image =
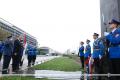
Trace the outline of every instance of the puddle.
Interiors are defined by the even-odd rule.
[[[55,79],[62,80],[80,80],[82,72],[81,71],[71,72],[58,71],[48,70],[35,70],[35,75],[34,73],[35,78],[43,78],[54,79],[57,80]]]

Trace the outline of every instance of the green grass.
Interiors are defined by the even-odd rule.
[[[34,68],[37,70],[51,70],[66,71],[80,71],[80,64],[76,61],[76,57],[74,56],[71,57],[73,58],[68,57],[64,57],[56,58],[47,62],[41,64],[33,67]],[[33,77],[25,77],[15,76],[12,76],[8,77],[0,77],[0,80],[51,80],[49,79],[45,79],[47,78],[41,79],[37,79]]]
[[[34,68],[37,70],[51,70],[64,71],[80,71],[80,64],[73,59],[66,57],[59,57],[61,58],[56,58],[47,62],[41,64],[33,67]]]
[[[39,79],[32,77],[26,77],[14,76],[10,76],[8,77],[1,77],[0,80],[51,80],[49,79]]]
[[[68,57],[75,60],[76,61],[81,65],[80,62],[80,57],[77,56],[79,55],[62,55]]]

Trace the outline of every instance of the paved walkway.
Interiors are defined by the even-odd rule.
[[[35,70],[32,68],[28,68],[27,66],[28,62],[27,57],[26,57],[23,63],[23,65],[20,72],[18,74],[14,74],[14,75],[29,76],[34,76],[36,78],[46,78],[51,79],[55,80],[53,79],[58,80],[82,80],[79,78],[82,78],[82,72],[81,71],[71,72],[58,71],[48,70]],[[37,56],[35,64],[36,65],[40,64],[53,59],[61,56]],[[10,67],[9,71],[10,71],[8,76],[11,76],[9,75],[13,76],[13,74],[11,68],[11,64],[10,62],[10,66],[9,69]],[[2,71],[2,68],[1,69]]]
[[[71,72],[58,71],[48,70],[36,70],[35,72],[35,76],[34,74],[35,78],[43,78],[54,79],[57,80],[55,79],[62,80],[80,80],[82,72],[81,71]]]
[[[59,57],[61,56],[37,56],[36,59],[35,65],[37,65],[45,62],[51,60],[55,58]],[[28,68],[28,66],[27,68],[28,64],[27,55],[25,59],[24,58],[23,67],[22,65],[21,70],[24,70]],[[12,74],[12,59],[9,66],[9,73]],[[0,63],[0,74],[2,70],[3,58]]]

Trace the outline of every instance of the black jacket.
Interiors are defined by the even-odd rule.
[[[17,38],[14,42],[14,51],[12,52],[19,54],[21,50],[21,44],[19,40]]]

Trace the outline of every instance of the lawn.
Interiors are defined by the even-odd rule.
[[[77,56],[79,55],[63,55],[64,57],[68,57],[75,60],[77,62],[81,65],[80,61],[80,57]]]
[[[37,79],[33,77],[25,77],[15,76],[9,77],[10,76],[6,77],[1,77],[0,80],[51,80],[49,79]]]
[[[80,71],[80,64],[73,59],[66,57],[59,57],[61,58],[56,58],[47,62],[43,63],[39,65],[33,67],[37,70],[51,70],[64,71]]]
[[[33,67],[34,69],[39,70],[50,70],[65,71],[80,71],[81,69],[80,70],[80,65],[75,59],[76,59],[75,56],[73,60],[73,56],[72,58],[70,57],[58,57],[60,58],[56,58],[47,62],[41,64]],[[49,79],[37,79],[33,77],[23,77],[17,76],[13,76],[11,77],[1,77],[0,80],[51,80]]]

